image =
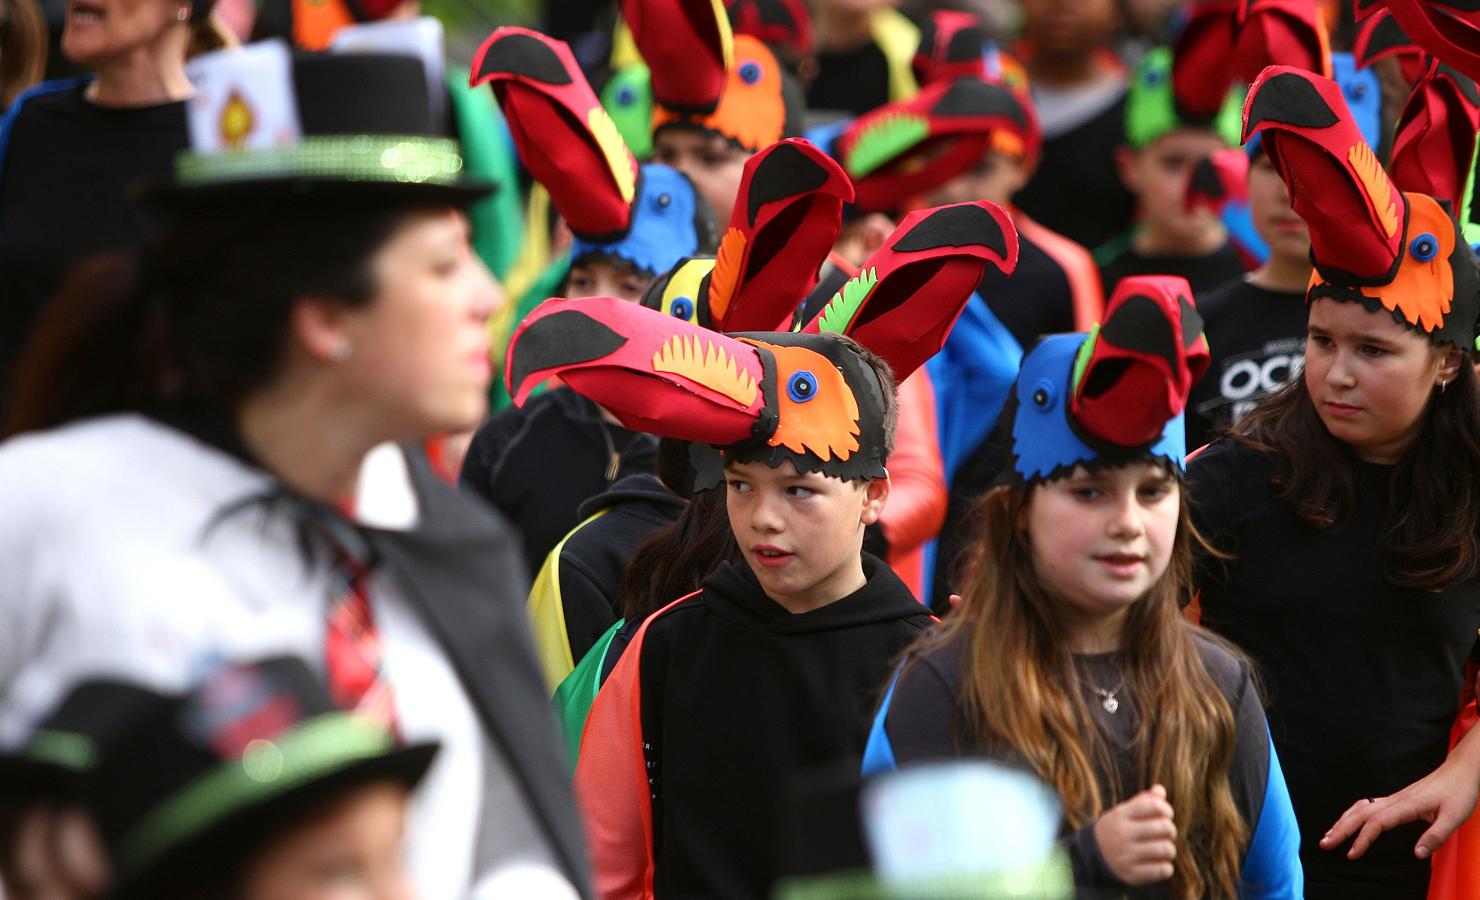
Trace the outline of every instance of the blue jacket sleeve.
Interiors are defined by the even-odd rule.
[[[994,426],[1017,374],[1023,351],[1010,332],[994,315],[984,300],[973,294],[942,350],[926,364],[936,389],[939,440],[946,479],[949,485],[960,463],[979,446]]]
[[[1303,871],[1299,857],[1299,832],[1292,805],[1276,752],[1266,726],[1264,731],[1268,757],[1268,767],[1264,785],[1262,806],[1256,823],[1252,823],[1253,836],[1242,867],[1240,897],[1244,900],[1300,900],[1303,896]]]

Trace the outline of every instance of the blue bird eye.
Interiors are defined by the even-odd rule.
[[[1147,86],[1156,86],[1162,79],[1162,72],[1159,70],[1151,70],[1146,72],[1144,80]]]
[[[1042,380],[1035,386],[1031,396],[1031,400],[1035,407],[1041,411],[1046,412],[1053,408],[1055,399],[1055,392],[1052,383],[1046,380]]]
[[[672,200],[671,195],[665,192],[658,194],[655,200],[656,204],[659,209],[666,209],[671,204]]]
[[[1354,100],[1360,101],[1366,96],[1368,89],[1368,84],[1360,82],[1350,87],[1350,92]]]
[[[625,86],[618,90],[616,98],[618,103],[623,106],[631,106],[636,100],[636,93],[631,87]]]
[[[742,81],[749,85],[754,85],[761,79],[762,71],[760,65],[754,62],[746,62],[741,65],[739,69],[739,74]]]
[[[1412,256],[1421,262],[1431,261],[1438,253],[1438,242],[1434,235],[1427,233],[1420,233],[1410,244],[1410,252]]]
[[[811,371],[801,370],[792,374],[788,380],[787,387],[788,394],[792,401],[799,403],[808,402],[816,396],[818,384],[815,376]]]
[[[692,318],[694,310],[693,301],[687,297],[680,296],[674,299],[670,307],[670,311],[673,316],[680,319],[689,320]]]

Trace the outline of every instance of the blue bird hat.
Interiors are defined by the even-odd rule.
[[[1186,451],[1183,413],[1191,387],[1209,366],[1209,349],[1188,283],[1178,276],[1144,276],[1123,278],[1107,306],[1105,320],[1089,332],[1056,335],[1045,338],[1026,354],[1003,416],[1010,433],[1011,465],[1004,473],[1005,480],[1024,486],[1068,475],[1077,466],[1113,466],[1150,458],[1183,472]]]

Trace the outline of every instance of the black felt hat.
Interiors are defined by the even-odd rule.
[[[170,208],[237,206],[244,203],[278,204],[298,198],[310,202],[466,205],[491,193],[492,185],[467,177],[457,142],[436,126],[423,64],[412,56],[385,53],[299,54],[292,56],[290,85],[301,133],[295,140],[241,149],[191,147],[177,157],[172,182],[145,187],[144,194],[151,201]],[[220,113],[222,131],[230,121],[252,123],[253,111],[240,105]],[[196,63],[231,68],[233,60],[225,55]],[[262,76],[243,72],[243,80]]]
[[[141,687],[114,681],[98,679],[86,681],[73,688],[58,707],[46,717],[25,744],[17,752],[0,755],[0,795],[8,806],[24,805],[37,800],[70,802],[81,800],[88,777],[100,761],[102,750],[134,715],[156,700],[157,695]]]
[[[401,747],[391,732],[367,718],[336,708],[319,678],[298,658],[281,657],[250,664],[218,667],[187,694],[166,695],[120,684],[91,684],[78,688],[61,706],[71,710],[71,724],[52,722],[37,736],[55,747],[73,747],[62,756],[85,765],[68,765],[80,795],[94,815],[115,874],[110,900],[140,900],[159,896],[172,880],[216,862],[226,866],[299,813],[354,786],[385,780],[414,786],[426,772],[438,748],[434,742]]]

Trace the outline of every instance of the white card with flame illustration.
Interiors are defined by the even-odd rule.
[[[426,71],[432,112],[435,119],[440,120],[448,101],[445,79],[444,31],[440,21],[430,16],[406,20],[393,20],[355,24],[340,29],[333,37],[330,48],[332,52],[367,52],[409,55],[421,60]]]
[[[188,123],[192,149],[197,152],[218,152],[230,149],[262,149],[295,142],[302,132],[294,88],[291,52],[282,40],[271,40],[203,55],[187,63],[187,73],[197,90],[188,105]]]

